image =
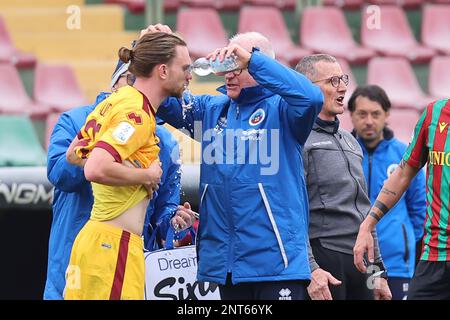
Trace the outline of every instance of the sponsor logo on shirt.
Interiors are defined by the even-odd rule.
[[[135,129],[130,123],[126,122],[121,122],[114,131],[113,134],[114,139],[118,141],[120,143],[125,143],[128,141],[135,131]]]

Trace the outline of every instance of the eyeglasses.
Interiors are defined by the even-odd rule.
[[[224,76],[229,73],[233,73],[234,76],[238,76],[242,74],[243,70],[246,69],[246,68],[242,69],[238,69],[233,71],[223,72],[219,72],[214,74],[217,76]]]
[[[322,81],[329,81],[333,87],[337,88],[339,86],[341,79],[345,85],[348,86],[349,82],[349,76],[346,74],[344,74],[340,76],[333,76],[329,78],[319,80],[312,82],[314,83]]]

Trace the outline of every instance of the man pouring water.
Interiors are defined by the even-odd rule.
[[[307,248],[308,226],[308,203],[301,157],[303,147],[318,113],[322,108],[323,97],[319,88],[302,75],[274,60],[274,52],[267,38],[255,31],[232,36],[227,47],[217,49],[206,57],[209,61],[223,61],[232,57],[238,66],[234,70],[224,73],[225,85],[217,89],[222,95],[200,95],[191,97],[191,107],[183,113],[181,99],[168,98],[158,110],[158,116],[177,127],[188,129],[193,136],[202,143],[202,159],[200,181],[200,220],[198,232],[198,280],[218,283],[222,299],[251,300],[267,299],[300,300],[307,296],[306,290],[310,277]]]

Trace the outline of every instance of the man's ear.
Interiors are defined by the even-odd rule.
[[[163,79],[167,79],[168,75],[168,66],[165,64],[160,64],[157,68],[159,76]]]

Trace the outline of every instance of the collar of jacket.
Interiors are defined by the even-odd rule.
[[[386,126],[385,126],[383,130],[383,135],[384,139],[379,142],[378,145],[372,150],[374,151],[377,149],[382,148],[390,143],[391,141],[394,137],[394,133],[391,129]],[[351,133],[358,141],[360,144],[364,149],[364,150],[368,150],[364,142],[357,134],[355,129],[353,129]]]
[[[325,133],[333,134],[337,133],[337,132],[339,128],[339,121],[337,117],[336,117],[334,121],[327,121],[323,120],[318,117],[317,117],[315,122],[313,126],[313,130],[317,131],[321,130],[327,132]]]
[[[232,101],[241,105],[243,104],[245,105],[249,104],[253,105],[275,94],[267,89],[259,85],[255,86],[241,89],[241,91],[237,99]],[[217,88],[217,91],[222,93],[226,95],[227,93],[226,89],[226,85]]]

